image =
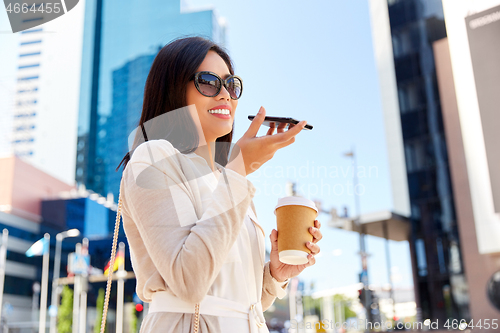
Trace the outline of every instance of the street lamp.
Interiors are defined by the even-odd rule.
[[[367,260],[367,256],[365,244],[365,234],[364,229],[361,225],[360,216],[361,216],[360,207],[360,199],[356,189],[358,184],[357,171],[357,161],[354,147],[348,152],[344,153],[344,156],[352,159],[353,171],[353,187],[355,203],[356,217],[354,220],[356,227],[360,229],[359,238],[360,253],[362,265],[361,281],[365,290],[369,289],[368,281]],[[365,302],[364,306],[366,311],[366,320],[369,320],[369,306],[371,302],[368,291],[366,299],[365,297]]]
[[[51,306],[49,311],[50,317],[50,333],[57,333],[56,325],[58,308],[58,298],[59,294],[57,290],[58,288],[58,283],[60,272],[61,252],[62,242],[64,238],[75,237],[80,236],[80,231],[77,229],[72,229],[56,234],[56,249],[54,263],[54,269],[52,290],[51,301]]]

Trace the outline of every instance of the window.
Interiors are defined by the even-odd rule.
[[[419,106],[423,104],[423,98],[420,87],[419,82],[412,82],[405,84],[401,84],[398,88],[398,96],[400,107],[400,111],[402,114],[410,112],[416,110]]]
[[[426,257],[425,244],[423,239],[417,239],[415,243],[416,251],[417,262],[418,270],[418,274],[421,276],[426,276],[427,274],[427,266]]]
[[[394,57],[397,58],[408,54],[412,52],[412,47],[410,31],[406,29],[392,35],[393,49]]]
[[[23,57],[30,56],[40,55],[42,53],[40,52],[31,52],[33,53],[28,53],[20,54],[19,57]]]
[[[39,40],[35,40],[33,41],[22,42],[20,43],[21,47],[23,45],[27,45],[40,43],[43,41]]]
[[[424,169],[426,161],[425,151],[425,147],[421,141],[416,141],[409,143],[405,144],[405,149],[406,165],[408,173],[418,171]]]

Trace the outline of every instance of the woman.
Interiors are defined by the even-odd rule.
[[[315,263],[314,255],[320,251],[317,242],[322,238],[319,220],[310,231],[315,240],[308,247],[312,253],[307,264],[296,266],[283,264],[278,260],[277,231],[273,230],[270,236],[272,247],[269,262],[265,263],[264,232],[257,221],[252,200],[256,190],[246,176],[257,169],[274,155],[277,150],[291,144],[306,122],[301,122],[286,131],[280,124],[275,135],[272,127],[264,137],[255,137],[266,115],[262,107],[247,131],[230,152],[235,111],[243,88],[241,79],[234,74],[230,58],[225,51],[209,40],[197,37],[177,39],[161,49],[154,61],[146,82],[142,115],[139,123],[141,131],[136,132],[132,156],[126,155],[121,187],[122,213],[126,235],[129,242],[132,264],[137,280],[136,292],[143,301],[150,302],[149,312],[141,326],[141,332],[188,333],[195,331],[195,308],[199,310],[199,332],[207,333],[228,332],[249,333],[268,332],[263,315],[277,297],[284,297],[289,279]]]

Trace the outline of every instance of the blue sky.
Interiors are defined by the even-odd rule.
[[[354,214],[351,161],[342,155],[354,146],[358,157],[358,170],[361,213],[365,213],[393,208],[379,87],[373,52],[368,1],[266,1],[188,0],[191,8],[205,8],[212,4],[218,14],[226,19],[228,24],[226,45],[235,64],[236,73],[244,79],[244,92],[237,109],[235,124],[235,142],[246,131],[250,122],[246,116],[256,113],[261,105],[265,107],[268,115],[288,116],[307,121],[315,127],[312,131],[304,131],[297,136],[294,144],[277,152],[274,158],[248,177],[258,189],[254,200],[260,222],[268,235],[276,225],[273,210],[279,197],[285,196],[286,181],[296,181],[299,194],[313,200],[320,199],[324,209],[347,207]],[[318,257],[316,265],[305,270],[300,276],[307,281],[316,280],[316,290],[338,287],[357,283],[360,264],[357,234],[328,228],[329,215],[320,214],[324,238],[321,242],[322,255]],[[397,279],[396,286],[412,286],[408,242],[390,242],[393,271]],[[383,240],[368,236],[367,248],[370,253],[369,264],[370,283],[383,284],[388,282]],[[266,129],[262,127],[258,135],[264,135]]]

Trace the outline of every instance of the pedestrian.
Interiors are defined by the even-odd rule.
[[[314,255],[320,252],[317,242],[322,238],[319,220],[309,229],[314,241],[307,247],[312,251],[305,265],[285,265],[278,260],[277,230],[273,230],[270,236],[272,247],[270,261],[265,262],[265,234],[257,219],[253,200],[257,188],[245,177],[272,158],[276,151],[293,143],[296,136],[305,125],[305,120],[286,129],[283,124],[276,128],[272,127],[261,137],[256,136],[266,114],[262,106],[242,138],[232,145],[233,128],[237,104],[243,90],[242,78],[234,75],[231,59],[224,50],[212,41],[199,37],[189,37],[174,40],[162,48],[155,58],[146,81],[142,111],[137,131],[129,138],[132,148],[122,161],[124,168],[121,183],[120,200],[125,233],[129,243],[132,266],[137,279],[136,292],[141,300],[150,303],[149,311],[140,328],[141,333],[159,332],[166,333],[260,333],[269,332],[262,313],[272,305],[276,297],[284,298],[289,279],[315,263]],[[261,83],[267,85],[272,94],[273,85],[284,84],[279,79],[265,74]]]

